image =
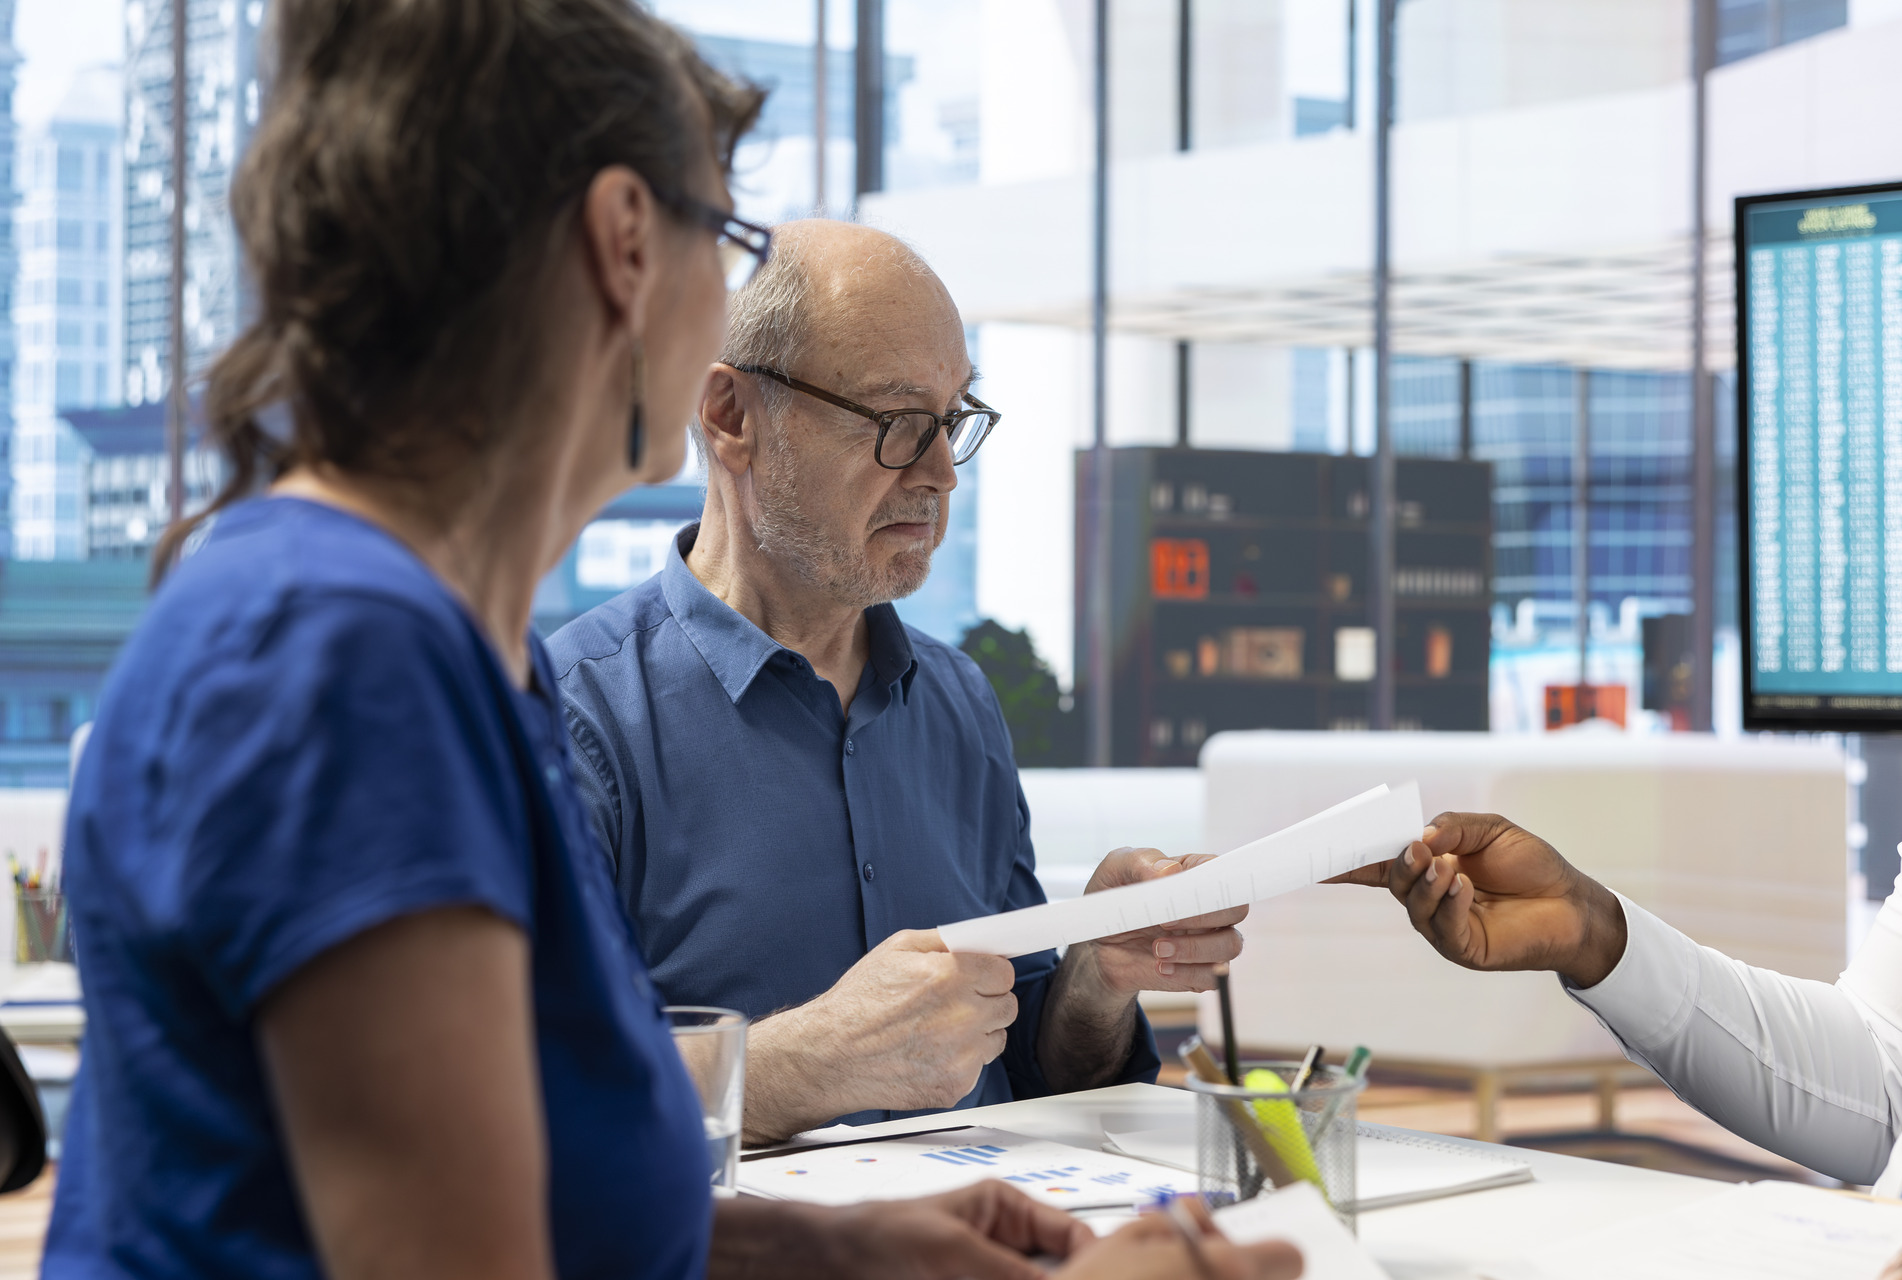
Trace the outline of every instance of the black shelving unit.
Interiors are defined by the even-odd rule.
[[[1367,727],[1373,656],[1367,611],[1369,464],[1362,458],[1303,453],[1129,448],[1112,450],[1113,759],[1117,765],[1193,765],[1208,734],[1245,728],[1350,729]],[[1402,458],[1397,471],[1396,712],[1400,728],[1483,731],[1488,725],[1491,579],[1491,467],[1484,462]],[[1078,590],[1078,672],[1083,674],[1084,601]],[[1078,494],[1084,493],[1088,453],[1078,453]]]

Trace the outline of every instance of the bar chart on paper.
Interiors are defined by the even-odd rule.
[[[987,1179],[999,1179],[1046,1203],[1072,1210],[1141,1204],[1157,1196],[1195,1191],[1194,1175],[1103,1152],[1083,1149],[997,1130],[976,1128],[957,1133],[958,1141],[947,1141],[944,1134],[924,1134],[750,1160],[741,1165],[740,1189],[751,1194],[826,1204],[848,1204],[871,1198],[912,1197],[946,1192]]]

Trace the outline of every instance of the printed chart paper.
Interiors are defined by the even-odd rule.
[[[739,1166],[739,1189],[753,1195],[831,1205],[855,1204],[868,1199],[908,1198],[943,1193],[989,1179],[999,1179],[1048,1204],[1069,1210],[1141,1205],[1158,1195],[1193,1193],[1198,1188],[1195,1175],[1124,1157],[976,1126],[950,1134],[923,1134],[745,1161]]]
[[[1185,871],[1158,880],[1104,890],[1067,901],[1050,903],[942,926],[938,932],[949,951],[1012,957],[1163,924],[1272,898],[1399,854],[1425,827],[1416,782],[1391,789],[1384,785],[1298,823]]]

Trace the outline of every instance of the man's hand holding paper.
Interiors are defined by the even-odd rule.
[[[851,1110],[871,1106],[901,1110],[951,1107],[972,1090],[983,1067],[1004,1051],[1007,1029],[1017,1016],[1013,966],[998,957],[948,954],[934,932],[905,930],[885,939],[816,1000],[757,1023],[749,1051],[777,1064],[749,1084],[746,1140],[765,1143]]]
[[[1248,915],[1245,905],[1095,939],[1097,969],[1106,986],[1129,995],[1142,990],[1203,991],[1214,986],[1213,965],[1233,960],[1241,952],[1242,940],[1235,927]],[[1211,860],[1211,854],[1173,858],[1153,849],[1120,848],[1111,852],[1098,867],[1085,889],[1086,894],[1180,874]]]

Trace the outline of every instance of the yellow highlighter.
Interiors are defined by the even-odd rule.
[[[1313,1184],[1325,1194],[1326,1188],[1296,1107],[1292,1101],[1256,1100],[1248,1103],[1267,1141],[1292,1174]],[[1267,1093],[1287,1093],[1289,1087],[1274,1070],[1258,1068],[1247,1072],[1243,1084],[1249,1090]]]

